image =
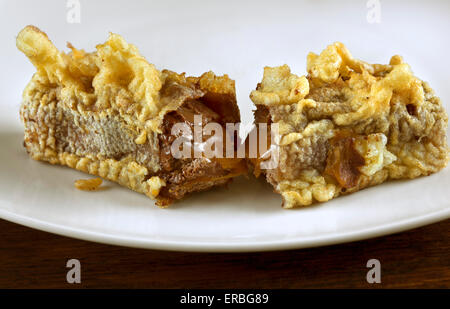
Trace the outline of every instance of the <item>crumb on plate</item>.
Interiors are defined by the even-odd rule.
[[[103,182],[101,178],[94,178],[92,179],[82,179],[76,180],[74,184],[77,189],[84,191],[97,191],[102,184],[102,182]]]

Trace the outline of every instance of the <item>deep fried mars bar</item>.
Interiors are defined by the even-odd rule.
[[[240,115],[236,102],[234,81],[226,76],[215,76],[211,71],[199,77],[188,77],[168,71],[159,71],[142,57],[135,46],[129,44],[119,35],[112,33],[106,43],[97,46],[96,52],[87,53],[68,44],[71,50],[68,54],[58,51],[45,34],[35,27],[27,26],[17,36],[17,46],[30,60],[37,70],[24,92],[20,115],[25,127],[25,147],[33,159],[66,166],[113,181],[157,200],[158,206],[165,206],[191,192],[205,190],[214,186],[227,184],[233,177],[246,172],[246,166],[241,159],[218,160],[203,158],[174,158],[170,147],[174,137],[170,131],[174,124],[180,122],[193,126],[193,115],[203,116],[203,125],[213,121],[220,124],[240,122]]]
[[[273,68],[265,67],[263,80],[250,95],[257,108],[255,112],[256,123],[276,123],[279,127],[279,163],[277,168],[261,171],[282,197],[284,208],[290,208],[309,205],[315,202],[324,202],[343,194],[348,194],[393,179],[410,179],[436,172],[445,167],[448,160],[448,150],[446,138],[447,115],[440,101],[428,84],[415,77],[408,64],[404,63],[400,56],[393,56],[388,65],[370,64],[353,58],[343,44],[337,43],[329,46],[319,55],[310,52],[307,58],[307,76],[298,76],[291,73],[287,65]],[[256,161],[255,172],[260,172]]]

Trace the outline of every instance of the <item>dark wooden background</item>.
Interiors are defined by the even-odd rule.
[[[38,231],[0,220],[0,288],[227,288],[450,288],[450,220],[394,235],[358,242],[325,247],[281,252],[222,254],[214,253],[190,253],[155,251],[112,246],[71,239]],[[79,259],[81,263],[81,284],[71,285],[66,282],[66,261],[73,258]],[[370,284],[366,283],[367,261],[373,257],[381,261],[382,284]]]

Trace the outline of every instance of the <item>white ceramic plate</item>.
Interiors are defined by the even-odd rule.
[[[67,39],[76,46],[88,49],[105,40],[108,31],[120,33],[129,41],[136,44],[147,58],[158,66],[197,75],[210,69],[218,73],[228,73],[236,82],[243,121],[250,122],[252,105],[247,96],[261,78],[263,66],[288,63],[294,72],[304,74],[307,51],[320,52],[327,44],[340,40],[358,57],[371,62],[385,63],[395,53],[403,55],[419,77],[430,82],[447,107],[450,97],[448,83],[450,39],[448,35],[450,3],[446,1],[382,1],[380,23],[368,23],[367,16],[376,1],[368,1],[369,10],[365,1],[269,1],[160,1],[81,1],[81,24],[68,24],[66,17],[68,10],[64,1],[30,1],[0,1],[1,68],[0,83],[0,217],[24,225],[63,235],[106,243],[147,248],[194,251],[253,251],[308,247],[363,239],[409,229],[450,217],[450,169],[416,180],[389,183],[312,207],[294,210],[282,210],[280,197],[264,182],[238,178],[228,189],[221,188],[192,196],[168,209],[159,209],[146,197],[110,183],[105,191],[93,193],[79,192],[73,186],[73,181],[85,176],[79,172],[30,160],[22,146],[22,129],[18,116],[21,92],[35,70],[15,48],[15,36],[25,24],[34,24],[46,31],[58,47],[63,48]]]

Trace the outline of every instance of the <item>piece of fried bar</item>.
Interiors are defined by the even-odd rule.
[[[37,70],[24,92],[20,115],[25,127],[24,145],[33,159],[66,166],[113,181],[157,200],[157,205],[166,206],[191,192],[205,190],[214,186],[227,184],[233,177],[246,172],[246,163],[240,159],[218,160],[199,157],[174,157],[170,146],[175,137],[171,130],[173,125],[181,122],[193,127],[194,115],[201,116],[203,125],[212,122],[220,124],[239,122],[240,116],[236,101],[234,81],[226,76],[215,76],[211,71],[199,77],[189,77],[169,71],[160,71],[142,57],[135,46],[127,43],[120,35],[111,34],[106,43],[97,46],[95,52],[90,53],[76,49],[69,43],[70,53],[60,52],[42,31],[33,26],[27,26],[17,36],[17,46],[30,60]]]
[[[446,137],[447,115],[440,101],[428,84],[415,77],[408,64],[404,63],[400,56],[393,56],[388,65],[371,64],[355,59],[341,42],[329,46],[319,55],[310,52],[307,58],[307,77],[291,74],[289,66],[265,67],[263,80],[250,95],[256,106],[255,123],[278,124],[278,139],[275,143],[279,150],[279,163],[276,168],[261,171],[277,193],[281,194],[284,208],[302,207],[317,202],[324,202],[343,194],[348,194],[393,179],[410,179],[437,172],[446,166],[448,159],[448,149]]]

